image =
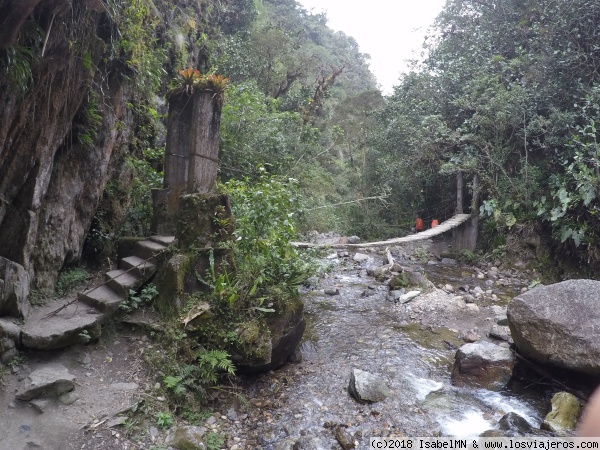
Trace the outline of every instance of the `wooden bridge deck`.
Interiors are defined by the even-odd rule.
[[[301,248],[359,248],[385,246],[404,243],[412,242],[429,239],[442,234],[455,228],[467,221],[472,216],[469,214],[457,214],[448,220],[433,228],[421,232],[406,236],[389,240],[366,243],[352,244],[317,244],[297,242],[292,242],[292,245]]]

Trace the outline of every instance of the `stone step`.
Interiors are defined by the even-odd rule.
[[[114,290],[106,284],[102,284],[102,285],[87,291],[82,292],[78,294],[79,300],[87,304],[95,307],[102,311],[110,313],[114,313],[120,304],[127,298]]]
[[[21,332],[21,344],[26,348],[43,350],[56,349],[97,340],[101,333],[101,324],[105,317],[99,310],[79,300],[57,312],[67,301],[56,302],[34,309],[27,318]],[[56,313],[49,316],[49,313]]]
[[[121,259],[120,268],[131,273],[136,275],[146,281],[152,277],[156,271],[156,265],[150,262],[136,256],[130,256],[125,258]]]
[[[108,283],[107,284],[116,292],[120,294],[123,298],[127,299],[129,295],[129,290],[136,290],[144,283],[144,279],[140,277],[136,274],[119,269],[110,271],[105,274],[105,279]]]
[[[151,261],[155,259],[154,257],[166,250],[166,246],[156,242],[149,240],[146,240],[137,242],[134,248],[134,256]]]
[[[176,240],[175,236],[154,235],[149,238],[150,240],[163,245],[168,246],[171,244]]]

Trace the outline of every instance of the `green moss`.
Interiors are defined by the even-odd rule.
[[[234,224],[228,197],[224,195],[202,194],[189,194],[181,197],[179,213],[177,217],[176,232],[180,247],[184,249],[216,247],[222,246],[223,242],[229,240],[233,232]]]
[[[236,347],[240,356],[244,359],[246,363],[266,363],[270,362],[272,346],[271,345],[271,333],[264,320],[259,318],[255,318],[239,325],[238,330],[238,341]]]
[[[159,294],[155,301],[155,306],[160,313],[165,316],[171,317],[177,314],[185,304],[184,299],[186,291],[186,284],[189,285],[195,275],[192,269],[195,257],[191,254],[177,253],[170,258],[160,270],[155,282]]]
[[[408,279],[404,273],[402,273],[396,276],[395,276],[390,280],[389,285],[389,286],[391,290],[397,290],[399,289],[408,287],[409,283]]]

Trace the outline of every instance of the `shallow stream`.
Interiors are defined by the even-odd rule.
[[[323,449],[338,448],[332,427],[341,423],[359,444],[358,448],[368,448],[369,438],[377,436],[474,436],[494,427],[505,412],[516,412],[538,428],[547,403],[525,391],[517,393],[509,390],[498,393],[482,390],[455,388],[450,384],[450,374],[457,346],[462,344],[454,330],[421,326],[417,323],[403,321],[398,305],[387,300],[387,288],[366,275],[364,269],[353,264],[350,259],[336,260],[333,272],[304,294],[307,328],[301,348],[302,361],[259,378],[250,391],[251,402],[264,409],[263,420],[257,422],[255,431],[258,444],[265,449]],[[383,402],[367,405],[360,404],[351,398],[347,390],[350,374],[353,367],[381,375],[387,382],[393,394]],[[440,273],[448,273],[451,279],[463,269],[457,268],[445,272],[436,268],[436,285],[440,279]],[[325,295],[324,289],[339,289],[339,295]],[[464,280],[445,281],[457,285]]]

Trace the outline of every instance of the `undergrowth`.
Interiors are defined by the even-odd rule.
[[[295,220],[301,204],[295,181],[263,174],[257,183],[246,180],[231,181],[221,188],[230,196],[236,227],[232,239],[224,238],[225,248],[203,256],[208,259],[209,267],[204,273],[195,273],[202,290],[187,297],[187,303],[183,309],[168,319],[168,324],[156,337],[160,343],[149,357],[150,364],[156,368],[157,377],[164,395],[169,398],[174,413],[194,419],[198,405],[210,401],[216,392],[228,392],[235,395],[237,391],[230,380],[235,371],[234,361],[243,360],[242,354],[248,360],[262,361],[270,356],[270,331],[266,321],[275,314],[283,314],[299,306],[298,286],[316,271],[318,266],[310,255],[301,252],[290,244],[295,236]],[[219,215],[214,219],[226,221],[226,217]]]
[[[88,271],[81,267],[76,267],[74,268],[66,269],[59,274],[55,288],[55,295],[58,297],[63,297],[69,295],[76,289],[82,287],[85,282],[89,279],[90,275]]]

